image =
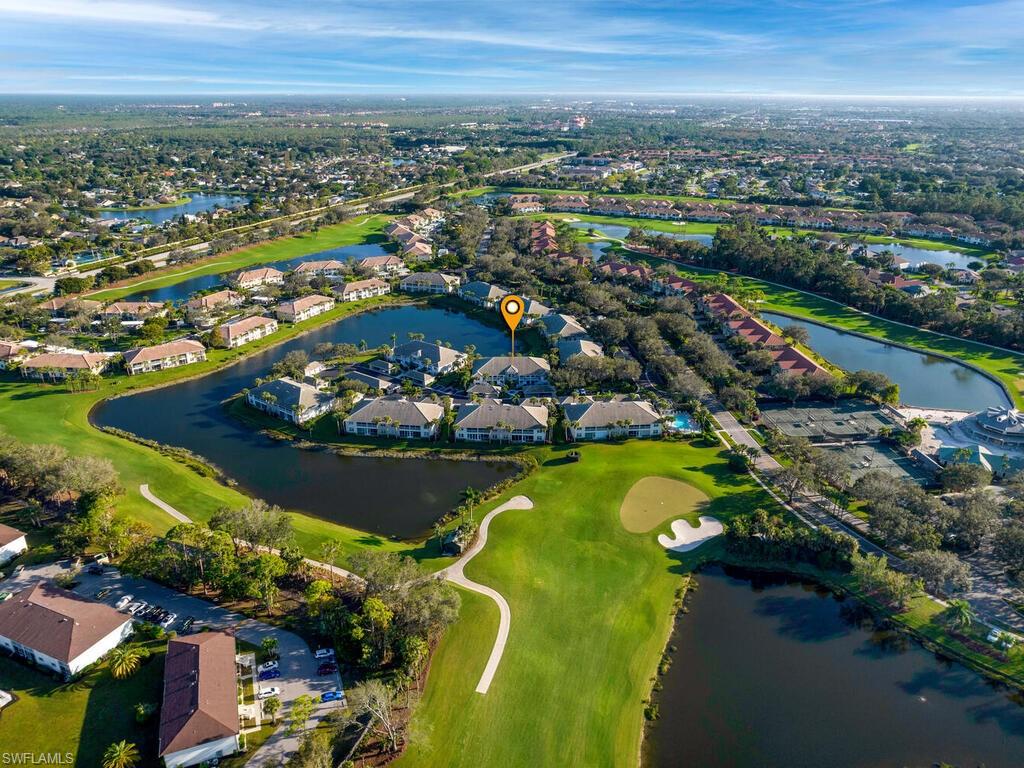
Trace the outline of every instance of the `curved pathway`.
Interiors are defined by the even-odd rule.
[[[181,523],[191,524],[193,520],[156,496],[149,488],[148,484],[142,484],[139,488],[140,494],[147,500]],[[304,562],[315,568],[326,571],[359,584],[363,584],[363,579],[359,576],[335,565],[313,560],[309,558],[304,558]],[[253,549],[260,550],[265,550],[273,554],[281,554],[278,549],[256,545]],[[248,541],[242,543],[248,545]]]
[[[511,609],[504,597],[494,589],[470,580],[463,574],[464,566],[483,549],[487,540],[489,525],[492,519],[504,511],[515,509],[525,510],[534,508],[532,500],[525,496],[517,495],[488,513],[481,521],[476,541],[456,563],[439,572],[439,575],[460,586],[491,598],[499,607],[499,629],[489,657],[476,689],[477,693],[486,694],[503,655],[509,632],[511,620]]]

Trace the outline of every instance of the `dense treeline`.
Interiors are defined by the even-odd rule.
[[[751,276],[773,281],[826,296],[847,305],[897,321],[965,338],[1015,349],[1024,349],[1024,316],[1016,310],[1000,314],[995,312],[991,303],[980,300],[966,308],[956,308],[955,295],[944,291],[914,298],[892,287],[873,285],[856,265],[847,263],[845,258],[824,246],[798,239],[777,239],[759,228],[751,221],[740,221],[733,225],[720,227],[708,258],[708,266],[728,270],[734,269]]]

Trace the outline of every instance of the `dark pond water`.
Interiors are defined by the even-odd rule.
[[[504,353],[508,335],[460,314],[434,308],[402,307],[360,314],[338,321],[204,377],[156,390],[111,400],[100,405],[92,415],[94,424],[119,428],[165,444],[185,447],[217,464],[248,493],[280,506],[378,534],[412,538],[426,532],[433,521],[459,503],[459,493],[469,485],[481,490],[515,473],[515,467],[507,463],[391,458],[341,457],[325,451],[304,451],[267,438],[229,417],[220,403],[249,386],[289,351],[300,349],[310,352],[320,342],[366,342],[371,348],[390,341],[392,332],[405,341],[408,332],[423,332],[427,340],[445,340],[460,349],[472,343],[483,356]]]
[[[883,373],[900,386],[900,399],[904,405],[974,411],[993,405],[1010,405],[1000,385],[968,367],[947,359],[909,350],[847,333],[814,323],[797,320],[770,312],[760,312],[765,319],[779,326],[795,325],[806,328],[810,336],[810,346],[825,358],[848,371],[871,370]]]
[[[126,302],[146,299],[161,302],[170,301],[174,303],[180,303],[188,300],[192,294],[221,285],[225,280],[225,274],[214,274],[187,278],[172,285],[147,290],[143,288],[125,297]],[[290,259],[258,265],[252,267],[262,266],[273,267],[283,271],[293,269],[302,262],[335,259],[340,261],[358,259],[368,256],[381,255],[387,252],[381,243],[361,243],[327,250]]]
[[[702,572],[687,615],[680,618],[672,642],[678,648],[658,699],[661,715],[649,733],[644,764],[658,768],[697,766],[704,768],[922,768],[942,762],[961,767],[1009,768],[1024,765],[1024,711],[1008,694],[962,666],[943,661],[902,637],[877,629],[861,607],[805,584],[777,577],[754,576],[715,568]]]
[[[569,223],[573,228],[587,231],[592,228],[596,231],[604,234],[609,237],[622,240],[626,239],[632,227],[627,226],[581,221]],[[666,232],[650,229],[643,229],[645,233],[652,235],[663,235],[673,239],[697,241],[709,247],[713,241],[713,235],[707,234],[689,234],[685,232]]]
[[[191,200],[180,205],[139,211],[100,211],[99,219],[114,219],[118,220],[137,219],[142,219],[154,224],[160,224],[186,214],[194,215],[211,211],[218,207],[225,208],[236,208],[249,204],[250,198],[244,195],[187,193]]]
[[[926,263],[936,264],[944,267],[951,263],[957,268],[967,268],[969,263],[985,261],[976,255],[948,250],[931,250],[904,245],[884,244],[868,244],[868,248],[874,252],[891,251],[894,255],[909,259],[911,268]]]

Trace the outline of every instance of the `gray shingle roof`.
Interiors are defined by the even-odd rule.
[[[442,418],[444,411],[440,404],[423,401],[414,401],[401,398],[375,398],[361,401],[345,421],[372,422],[379,419],[390,419],[402,425],[417,426],[426,426],[431,422]]]
[[[470,403],[462,405],[458,410],[455,423],[456,429],[467,428],[493,428],[500,423],[509,425],[514,429],[531,429],[539,427],[547,428],[548,410],[544,405],[516,405],[500,403],[494,400],[485,400],[479,403]]]

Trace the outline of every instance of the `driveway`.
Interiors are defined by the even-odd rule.
[[[177,630],[186,616],[196,617],[192,632],[204,627],[215,629],[230,629],[238,638],[258,646],[264,637],[275,636],[279,645],[281,677],[267,683],[281,689],[282,706],[278,718],[283,722],[295,698],[306,693],[318,699],[323,692],[342,688],[339,674],[317,676],[318,662],[304,639],[292,633],[246,617],[201,599],[189,596],[150,581],[122,575],[116,569],[108,567],[102,575],[89,574],[83,569],[75,592],[93,598],[101,588],[110,587],[111,591],[102,601],[113,606],[125,593],[178,614],[178,620],[168,629]],[[286,735],[284,728],[280,728],[248,761],[249,766],[278,766],[298,747],[299,737]],[[0,589],[14,591],[24,588],[41,579],[50,579],[68,570],[69,561],[62,561],[23,569],[19,574],[0,582]],[[337,702],[319,705],[309,725],[341,705]]]

